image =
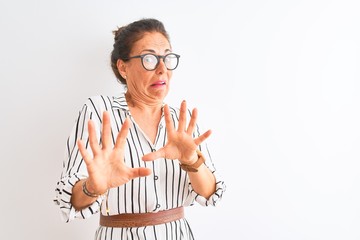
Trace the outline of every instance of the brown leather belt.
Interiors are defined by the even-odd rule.
[[[128,227],[141,227],[145,226],[156,225],[170,222],[178,220],[184,218],[184,208],[182,207],[166,210],[153,213],[152,212],[148,213],[124,214],[115,215],[107,216],[100,214],[100,226],[111,227],[125,228]]]

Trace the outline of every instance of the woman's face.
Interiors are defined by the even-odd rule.
[[[122,72],[123,76],[126,76],[128,94],[130,94],[132,99],[147,104],[157,104],[163,101],[169,90],[169,83],[173,72],[167,69],[162,59],[160,59],[158,66],[152,71],[148,71],[143,67],[141,58],[134,58],[125,62],[121,61],[117,66],[121,68],[119,65],[123,64]],[[171,52],[171,47],[169,41],[161,33],[155,32],[145,33],[143,37],[134,44],[129,57],[150,53],[163,56]]]

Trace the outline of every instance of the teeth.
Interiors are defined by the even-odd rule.
[[[163,82],[154,83],[153,85],[165,85],[166,84],[163,80]]]

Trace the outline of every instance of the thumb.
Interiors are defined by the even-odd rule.
[[[150,175],[152,172],[152,170],[148,168],[141,167],[139,168],[133,168],[132,171],[132,178],[143,177]]]
[[[165,157],[165,152],[164,148],[162,148],[158,150],[157,151],[146,154],[142,157],[142,160],[145,161],[151,161],[156,160],[156,159]]]

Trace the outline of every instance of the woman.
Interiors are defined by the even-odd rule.
[[[193,205],[195,201],[204,206],[215,205],[222,195],[226,187],[218,176],[204,142],[211,134],[210,130],[201,134],[196,122],[197,110],[188,111],[184,100],[179,108],[172,108],[162,102],[168,93],[173,70],[177,67],[180,56],[172,52],[168,34],[160,21],[153,19],[143,19],[118,29],[115,33],[115,42],[111,57],[112,68],[119,81],[126,86],[126,91],[118,97],[97,96],[89,98],[85,103],[67,142],[67,155],[64,161],[61,179],[57,184],[55,201],[60,207],[63,218],[67,222],[76,218],[87,218],[100,211],[100,223],[95,239],[194,239],[192,232],[184,216],[183,207]]]

